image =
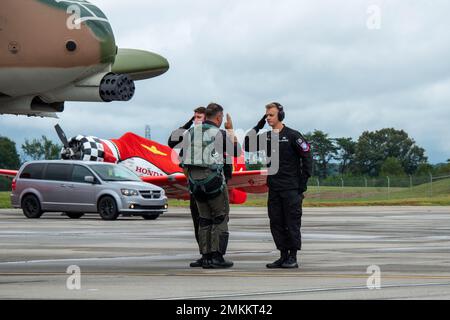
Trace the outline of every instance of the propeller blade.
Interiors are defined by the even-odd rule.
[[[60,127],[58,123],[55,127],[56,133],[57,131],[58,136],[63,144],[65,148],[67,148],[69,147],[69,143],[65,133],[64,132],[61,127]]]

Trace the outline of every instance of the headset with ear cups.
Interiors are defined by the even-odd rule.
[[[283,121],[285,119],[285,115],[284,108],[281,104],[277,102],[273,102],[273,106],[274,104],[277,108],[279,112],[278,113],[278,119],[279,121]]]

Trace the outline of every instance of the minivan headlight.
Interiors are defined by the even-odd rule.
[[[140,193],[136,190],[132,189],[121,189],[122,195],[127,196],[138,196],[139,194]]]

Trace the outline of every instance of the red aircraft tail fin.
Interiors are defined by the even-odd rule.
[[[119,157],[121,162],[131,158],[141,158],[154,165],[166,174],[169,175],[176,173],[183,172],[179,166],[178,154],[174,150],[167,146],[151,140],[142,137],[130,132],[117,139],[110,140],[116,145],[119,152]]]

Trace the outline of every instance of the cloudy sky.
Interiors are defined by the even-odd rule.
[[[58,122],[70,136],[82,133],[107,138],[117,138],[129,130],[144,136],[145,125],[151,125],[154,140],[165,142],[170,131],[184,123],[191,115],[194,107],[214,101],[222,104],[233,117],[236,128],[246,129],[254,126],[264,112],[264,104],[275,100],[284,104],[287,115],[286,124],[304,133],[319,129],[329,133],[331,137],[358,137],[363,131],[392,127],[406,130],[426,151],[431,163],[445,162],[450,156],[450,42],[448,42],[450,2],[445,0],[426,1],[392,0],[182,0],[93,0],[105,13],[111,21],[119,47],[146,49],[161,54],[169,60],[172,68],[165,75],[138,83],[136,97],[129,103],[96,104],[92,103],[68,103],[59,120],[8,116],[0,116],[0,135],[11,137],[20,145],[26,137],[37,137],[43,134],[57,139],[52,127]]]

